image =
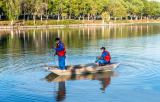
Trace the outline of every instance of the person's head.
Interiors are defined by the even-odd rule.
[[[105,47],[102,47],[101,50],[102,52],[105,51]]]
[[[55,40],[57,44],[60,42],[60,38],[56,38]]]

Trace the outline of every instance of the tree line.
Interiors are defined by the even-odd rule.
[[[24,20],[26,19],[25,16],[26,14],[28,20],[30,16],[33,16],[34,22],[36,19],[38,15],[42,20],[43,15],[44,16],[46,17],[46,21],[47,23],[48,15],[51,15],[56,14],[58,20],[63,19],[71,19],[73,16],[77,18],[83,18],[83,20],[86,16],[89,21],[90,18],[92,14],[94,16],[92,17],[96,20],[98,15],[101,15],[102,19],[108,21],[106,20],[110,20],[111,16],[116,20],[117,19],[121,19],[123,18],[128,19],[128,16],[132,19],[133,16],[136,20],[144,18],[144,17],[148,19],[148,18],[157,19],[160,15],[160,2],[143,0],[1,0],[0,3],[0,15],[4,15],[10,20],[18,20],[19,16],[23,14],[24,16]]]

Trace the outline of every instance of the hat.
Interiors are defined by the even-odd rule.
[[[55,41],[58,40],[60,40],[60,38],[56,38]]]
[[[103,48],[99,48],[101,49],[105,49],[105,47],[101,47]]]

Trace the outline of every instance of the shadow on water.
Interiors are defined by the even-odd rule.
[[[102,85],[100,89],[100,90],[104,91],[111,83],[111,77],[116,77],[119,75],[115,72],[111,71],[110,72],[100,73],[89,74],[83,75],[71,75],[73,76],[65,75],[59,76],[53,73],[51,73],[45,77],[46,81],[52,83],[58,82],[58,90],[56,92],[56,99],[57,101],[61,101],[65,99],[66,99],[66,88],[65,83],[66,81],[75,80],[96,80],[100,81],[101,85]]]

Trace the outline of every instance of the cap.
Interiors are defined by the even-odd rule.
[[[101,49],[105,49],[105,47],[101,47],[103,48],[99,48]]]
[[[55,41],[58,40],[60,40],[60,38],[56,38]]]

